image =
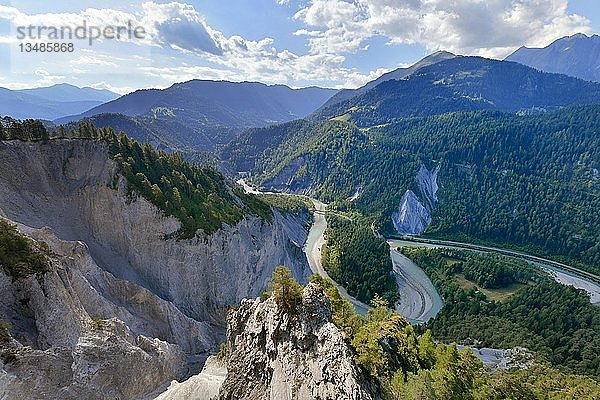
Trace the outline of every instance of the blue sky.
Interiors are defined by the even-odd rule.
[[[357,87],[392,69],[412,64],[433,51],[446,50],[459,54],[503,58],[521,45],[542,47],[560,37],[580,32],[591,34],[600,33],[600,3],[592,0],[238,0],[117,1],[97,0],[92,1],[0,0],[0,86],[11,88],[35,87],[65,82],[77,85],[110,89],[122,93],[139,88],[168,86],[173,83],[196,78],[259,81],[271,84],[281,83],[296,87],[315,85],[331,87]],[[74,51],[70,53],[22,53],[20,45],[26,43],[47,42],[46,31],[39,37],[19,39],[17,35],[19,26],[76,27],[84,24],[100,28],[125,26],[129,22],[144,29],[144,38],[98,39],[90,45],[88,40],[73,39]]]

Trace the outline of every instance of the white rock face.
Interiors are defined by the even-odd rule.
[[[344,340],[344,335],[332,322],[329,301],[319,286],[311,283],[305,287],[301,304],[293,315],[279,311],[273,297],[265,301],[255,300],[244,300],[238,309],[228,315],[228,330],[227,375],[220,392],[220,399],[253,400],[268,399],[272,400],[355,399],[369,399],[374,398],[365,388],[363,377],[354,363],[352,351]]]
[[[413,234],[419,234],[425,231],[431,222],[431,215],[428,209],[420,202],[415,193],[410,190],[407,190],[401,200],[398,211],[392,215],[392,221],[397,232],[402,235]]]
[[[207,360],[201,373],[191,377],[187,380],[180,383],[173,381],[166,391],[155,397],[155,400],[214,400],[218,399],[219,391],[224,381],[227,374],[227,370],[224,364],[217,360],[216,356],[210,356]]]
[[[156,386],[185,375],[186,356],[181,346],[134,333],[122,320],[138,322],[144,318],[158,326],[169,317],[173,324],[167,336],[178,336],[182,343],[193,335],[203,337],[203,345],[208,346],[215,342],[215,335],[208,324],[195,321],[185,316],[172,305],[134,284],[120,281],[99,269],[94,263],[82,243],[60,241],[47,230],[36,230],[20,227],[33,238],[46,242],[55,254],[51,272],[14,281],[2,271],[0,275],[0,286],[5,296],[0,297],[1,318],[10,323],[13,340],[10,344],[0,344],[0,399],[75,399],[138,398]],[[139,296],[139,301],[147,301],[146,307],[154,308],[153,313],[140,309],[136,315],[126,310],[120,303],[130,296]],[[101,294],[91,285],[93,280],[113,287],[112,291]],[[117,316],[109,319],[102,319],[103,314]]]
[[[0,372],[0,398],[140,398],[175,379],[180,380],[193,373],[185,367],[188,356],[214,350],[224,336],[225,314],[228,306],[237,304],[243,298],[257,296],[265,287],[276,265],[287,265],[299,281],[306,282],[311,270],[301,249],[307,235],[303,220],[276,213],[272,224],[251,215],[235,226],[225,228],[210,236],[200,233],[192,240],[166,240],[164,236],[179,229],[178,220],[164,217],[157,208],[142,198],[128,198],[124,180],[119,178],[103,144],[85,140],[56,140],[47,144],[0,141],[0,214],[18,223],[22,232],[49,243],[58,256],[54,270],[38,280],[31,278],[24,282],[12,282],[6,275],[0,274],[0,318],[11,322],[13,336],[23,345],[32,347],[23,351],[23,360],[39,360],[3,366]],[[92,329],[93,321],[111,321],[108,333]],[[67,394],[57,395],[59,388],[68,388]]]
[[[417,183],[421,197],[417,196],[412,190],[407,190],[402,198],[397,212],[392,215],[392,222],[397,232],[402,235],[407,235],[420,234],[428,228],[432,221],[432,212],[438,200],[437,193],[439,188],[437,182],[437,178],[440,168],[439,164],[433,171],[429,171],[423,164],[415,178]]]
[[[421,167],[418,173],[416,178],[420,191],[430,204],[431,208],[438,200],[437,193],[439,188],[437,183],[437,179],[440,168],[439,164],[433,171],[429,171],[423,164]]]

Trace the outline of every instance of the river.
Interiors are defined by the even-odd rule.
[[[394,239],[387,240],[393,247],[404,246],[430,247],[437,248],[442,247],[474,251],[498,253],[507,256],[523,259],[537,266],[547,272],[553,279],[562,284],[584,290],[590,296],[590,302],[595,305],[600,306],[600,285],[598,282],[598,277],[588,272],[582,271],[564,264],[540,257],[521,252],[487,246],[483,246],[467,243],[426,239],[410,238],[410,240]]]
[[[410,323],[415,324],[423,323],[436,316],[443,306],[443,300],[424,271],[409,259],[396,250],[400,246],[440,247],[463,248],[480,251],[493,251],[506,253],[508,251],[487,246],[478,246],[465,243],[437,241],[433,243],[427,239],[419,243],[419,239],[413,238],[409,241],[390,238],[386,238],[390,248],[390,255],[393,266],[393,271],[398,287],[400,298],[395,305],[395,311],[407,318]],[[313,204],[315,209],[313,220],[304,249],[311,271],[332,280],[342,295],[352,303],[359,314],[365,315],[371,307],[348,294],[344,288],[331,279],[322,266],[321,259],[321,251],[325,241],[324,233],[327,227],[326,213],[328,205],[315,199],[308,197]],[[590,296],[590,301],[596,305],[600,305],[600,284],[572,272],[559,267],[561,264],[523,253],[509,251],[509,256],[528,258],[532,262],[548,272],[555,280],[561,283],[585,290]],[[244,180],[240,179],[236,182],[241,185],[247,193],[258,194],[283,194],[271,192],[262,192],[248,185]]]

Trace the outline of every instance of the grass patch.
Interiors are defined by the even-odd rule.
[[[488,289],[483,288],[479,287],[473,282],[465,278],[463,274],[457,274],[453,276],[457,283],[463,290],[468,291],[473,288],[476,288],[487,297],[488,301],[489,300],[500,302],[505,302],[512,296],[520,289],[528,285],[521,283],[512,283],[507,286],[502,288]]]
[[[351,118],[351,115],[348,113],[341,115],[330,119],[333,121],[337,121],[346,122]]]
[[[306,198],[301,196],[293,195],[265,194],[257,195],[257,197],[265,203],[281,211],[297,216],[303,213],[308,213],[313,208],[313,204]]]

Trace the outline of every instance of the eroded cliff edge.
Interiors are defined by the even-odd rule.
[[[95,365],[114,356],[113,351],[129,353],[155,342],[140,357],[150,359],[152,354],[173,354],[173,367],[163,374],[148,374],[153,378],[127,393],[130,382],[121,382],[117,378],[119,368],[102,379],[117,379],[103,384],[115,387],[116,393],[131,398],[147,394],[168,381],[190,375],[189,362],[195,355],[213,350],[224,334],[225,314],[228,307],[247,297],[256,297],[265,287],[276,265],[287,265],[299,281],[306,282],[310,271],[302,250],[306,237],[305,223],[308,216],[294,217],[274,211],[274,221],[270,223],[250,214],[235,226],[227,226],[212,235],[198,234],[190,240],[164,239],[181,226],[176,219],[166,217],[154,206],[142,198],[128,194],[125,180],[119,174],[104,142],[89,140],[53,140],[48,143],[0,142],[0,215],[20,224],[20,230],[32,237],[54,244],[56,254],[55,269],[38,280],[29,277],[27,281],[12,282],[7,276],[2,277],[4,298],[1,317],[20,329],[21,345],[29,346],[29,351],[45,360],[59,352],[64,355],[65,381],[56,386],[71,387],[78,369],[73,357],[80,353],[82,344],[99,351]],[[102,340],[114,340],[122,342],[125,347],[102,351]],[[6,369],[2,379],[19,380],[23,376]],[[143,362],[130,372],[143,374]],[[57,395],[56,389],[47,388],[49,398]],[[21,302],[33,297],[40,300],[26,305]],[[171,347],[173,351],[159,350],[161,346]],[[103,329],[94,331],[92,325]],[[160,364],[166,361],[157,356]]]

